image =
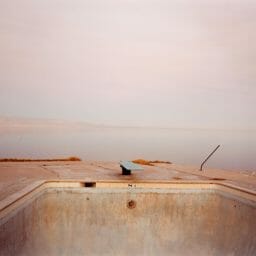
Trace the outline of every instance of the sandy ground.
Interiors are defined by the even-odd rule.
[[[163,181],[186,182],[198,181],[215,180],[223,180],[227,183],[251,190],[256,193],[256,175],[253,173],[243,173],[212,169],[207,169],[201,173],[196,167],[187,166],[183,166],[175,164],[157,164],[154,166],[143,166],[144,170],[143,171],[135,172],[129,176],[125,176],[121,175],[121,169],[118,162],[83,161],[81,162],[47,162],[25,163],[0,163],[0,200],[2,200],[26,187],[34,182],[44,180],[72,180],[93,181],[114,180],[149,181],[159,182]]]

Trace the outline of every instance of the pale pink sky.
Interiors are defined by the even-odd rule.
[[[0,0],[0,115],[13,116],[63,119],[122,125],[152,125],[181,127],[244,128],[256,128],[256,0],[153,0],[89,0]]]

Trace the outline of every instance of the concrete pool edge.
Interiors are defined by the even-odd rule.
[[[256,205],[256,192],[252,190],[246,189],[226,182],[214,181],[178,181],[145,181],[137,181],[107,180],[109,181],[101,180],[97,181],[73,180],[41,180],[33,183],[21,190],[11,195],[5,199],[0,202],[0,221],[16,209],[18,208],[26,202],[30,200],[36,195],[41,192],[50,188],[85,188],[102,189],[106,188],[111,189],[130,189],[131,191],[135,191],[139,189],[171,189],[179,191],[197,190],[201,191],[212,190],[220,194],[224,195],[228,195],[233,198],[239,198],[250,202],[254,205]]]

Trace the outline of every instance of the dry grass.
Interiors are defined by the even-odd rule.
[[[6,158],[0,159],[0,162],[44,162],[61,161],[81,161],[81,159],[77,157],[73,156],[67,158],[53,159],[27,159],[11,158]]]
[[[158,160],[152,161],[141,159],[138,159],[134,160],[131,162],[142,165],[154,166],[154,164],[161,163],[170,164],[172,163],[168,161],[164,161]]]
[[[154,160],[156,161],[149,161],[152,163],[157,163],[155,164],[159,163],[162,164],[160,163],[165,164],[172,164],[172,162],[168,161]]]

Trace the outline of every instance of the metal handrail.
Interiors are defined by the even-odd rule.
[[[200,171],[203,171],[203,166],[213,154],[217,151],[220,146],[219,144],[211,153],[210,155],[209,153],[209,155],[202,163],[200,167]]]

